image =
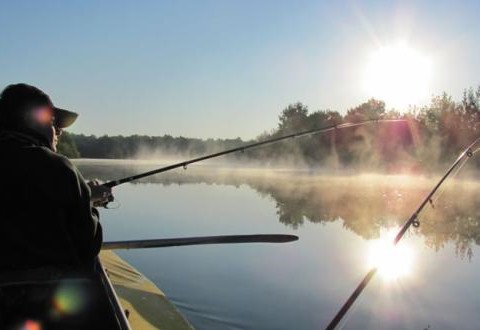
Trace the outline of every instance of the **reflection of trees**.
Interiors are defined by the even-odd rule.
[[[324,223],[341,221],[345,228],[366,239],[378,237],[382,228],[400,227],[418,205],[421,200],[435,184],[435,180],[398,176],[330,176],[314,175],[308,172],[269,171],[263,170],[229,170],[198,167],[187,171],[179,170],[147,178],[138,183],[157,183],[162,185],[203,183],[210,184],[223,184],[237,186],[246,185],[258,192],[263,197],[270,198],[275,202],[276,212],[280,222],[294,229],[303,225],[305,221],[316,223]],[[437,251],[447,244],[454,243],[458,256],[472,258],[472,244],[480,245],[480,212],[477,208],[480,184],[473,182],[452,181],[446,187],[445,192],[440,201],[433,206],[428,205],[420,217],[421,225],[416,231],[423,236],[427,245]],[[110,180],[147,170],[155,166],[132,167],[120,166],[84,166],[79,166],[86,177]]]
[[[303,225],[305,217],[303,213],[303,206],[305,205],[305,201],[303,199],[299,200],[295,200],[289,201],[277,201],[276,206],[277,210],[276,213],[278,216],[280,222],[295,229],[302,225]]]
[[[431,209],[426,212],[421,228],[421,232],[426,238],[426,244],[431,247],[437,250],[441,249],[447,242],[454,242],[457,255],[471,259],[473,255],[472,248],[473,244],[480,245],[480,213],[478,210],[478,195],[480,188],[476,187],[458,187],[448,192],[447,196],[443,196],[443,203],[439,205],[435,209]]]

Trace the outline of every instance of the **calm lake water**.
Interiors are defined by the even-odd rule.
[[[117,187],[114,192],[120,208],[100,211],[106,240],[122,240],[230,234],[283,233],[299,235],[299,241],[285,244],[257,244],[217,245],[119,251],[119,255],[136,267],[160,287],[192,324],[199,329],[316,329],[325,327],[368,270],[375,256],[385,248],[378,246],[378,238],[387,236],[408,218],[435,183],[435,178],[373,175],[349,176],[334,176],[307,171],[238,169],[204,165],[198,165]],[[402,254],[391,257],[400,268],[392,272],[387,269],[377,274],[341,325],[347,329],[478,329],[480,322],[480,212],[478,208],[480,184],[459,177],[448,182],[440,199],[426,209],[419,228],[410,230],[399,245]],[[114,179],[157,167],[154,163],[110,161],[77,161],[78,166],[86,178]]]

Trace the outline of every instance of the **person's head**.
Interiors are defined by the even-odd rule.
[[[55,151],[57,142],[62,129],[69,126],[75,121],[77,114],[69,111],[60,109],[55,107],[47,94],[33,86],[25,84],[14,84],[6,87],[0,95],[0,129],[15,131],[31,136],[46,146]]]

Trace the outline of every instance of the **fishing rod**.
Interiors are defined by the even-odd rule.
[[[214,153],[167,166],[135,175],[107,182],[102,185],[110,188],[139,179],[182,167],[186,169],[188,165],[202,161],[237,152],[243,152],[246,150],[261,146],[275,143],[287,139],[306,136],[334,131],[334,130],[361,126],[373,123],[392,122],[406,122],[406,119],[375,119],[352,123],[336,124],[320,128],[299,132],[278,137],[262,141],[249,144],[219,152]]]
[[[192,237],[179,238],[157,239],[144,240],[120,241],[104,242],[102,245],[102,250],[125,249],[153,248],[164,247],[213,244],[246,243],[285,243],[299,240],[297,235],[272,234],[257,234],[255,235],[234,235],[214,236]]]
[[[408,229],[412,226],[418,228],[420,224],[419,216],[421,212],[428,203],[433,204],[432,198],[437,191],[444,182],[456,168],[460,169],[462,161],[466,161],[474,155],[480,148],[474,149],[475,145],[480,142],[480,137],[478,137],[466,148],[463,151],[448,169],[439,181],[420,204],[416,210],[408,219],[404,224],[395,237],[392,244],[395,245],[401,240]],[[334,330],[336,327],[365,288],[376,273],[377,271],[377,267],[373,267],[365,276],[329,324],[326,328],[328,330]]]

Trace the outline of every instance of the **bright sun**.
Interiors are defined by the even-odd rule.
[[[409,105],[413,105],[425,100],[429,95],[429,88],[431,76],[431,62],[429,58],[405,44],[398,44],[393,46],[383,47],[372,53],[366,68],[364,76],[365,90],[369,96],[377,98],[385,101],[388,107],[392,107],[398,110],[403,110]]]
[[[368,265],[369,268],[376,267],[380,276],[387,281],[395,280],[410,274],[412,270],[413,262],[413,250],[404,242],[402,242],[397,245],[393,245],[393,240],[397,231],[390,231],[382,235],[379,239],[369,242]]]

